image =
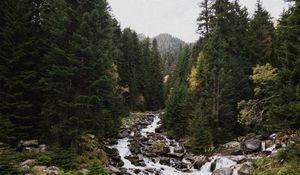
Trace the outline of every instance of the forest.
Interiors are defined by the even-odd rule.
[[[263,156],[263,161],[254,162],[254,170],[247,174],[238,172],[238,175],[269,175],[273,174],[288,175],[299,175],[300,149],[300,0],[287,0],[290,6],[275,23],[261,2],[257,1],[254,14],[250,15],[247,8],[241,6],[238,0],[199,0],[199,14],[197,21],[199,38],[197,42],[188,44],[175,39],[141,37],[131,28],[122,29],[119,23],[110,12],[110,7],[106,0],[1,0],[0,5],[0,171],[0,175],[31,175],[86,174],[90,175],[123,174],[132,174],[118,170],[114,167],[123,167],[111,163],[110,157],[118,157],[109,149],[115,138],[120,137],[120,132],[124,131],[124,123],[140,115],[143,117],[159,113],[164,137],[172,138],[194,155],[212,156],[220,150],[223,145],[239,137],[252,133],[262,136],[276,132],[291,133],[288,140],[287,149],[283,149],[274,157]],[[160,150],[162,143],[150,145]],[[211,172],[215,175],[232,175],[224,173]],[[143,174],[143,170],[139,172],[133,174]],[[41,172],[41,165],[46,166]],[[166,43],[172,46],[164,47]]]

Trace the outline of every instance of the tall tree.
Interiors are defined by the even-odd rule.
[[[211,5],[213,4],[212,0],[202,0],[199,5],[201,9],[201,11],[197,20],[198,24],[198,32],[199,32],[203,35],[208,34],[210,31],[210,23],[212,16],[212,10]]]
[[[148,91],[147,94],[146,99],[147,105],[147,109],[152,110],[156,110],[161,108],[164,104],[164,92],[163,88],[164,88],[161,63],[161,57],[159,52],[157,42],[155,38],[152,43],[151,53],[150,60],[147,70],[148,78],[146,81],[148,81],[147,86]]]
[[[260,0],[258,0],[256,6],[256,10],[255,10],[253,19],[250,21],[249,36],[249,41],[250,39],[248,50],[249,48],[250,53],[250,57],[252,65],[252,68],[256,64],[264,64],[268,62],[272,64],[273,64],[274,60],[272,60],[273,48],[273,37],[274,29],[270,14],[262,7],[262,4]]]
[[[43,100],[41,93],[41,87],[39,83],[42,68],[41,63],[43,55],[42,52],[42,44],[40,38],[43,35],[40,27],[39,8],[40,2],[27,0],[21,1],[11,1],[5,0],[1,2],[1,11],[0,20],[1,24],[0,29],[0,85],[0,118],[1,128],[4,127],[5,138],[0,138],[1,139],[8,139],[14,142],[20,139],[29,139],[36,138],[39,130],[39,123],[42,119],[40,117],[40,107]],[[7,132],[9,127],[11,132]]]
[[[46,56],[48,66],[46,72],[43,76],[42,82],[45,86],[46,100],[43,106],[42,113],[45,117],[45,126],[49,126],[49,137],[60,146],[67,147],[74,147],[78,146],[81,135],[87,133],[94,133],[98,138],[108,137],[117,131],[121,109],[116,91],[116,70],[113,65],[113,59],[110,53],[113,49],[112,26],[112,20],[105,0],[96,0],[80,2],[76,1],[60,0],[49,0],[45,5],[45,10],[42,14],[42,18],[46,21],[44,27],[49,33],[47,43],[49,46],[49,50]]]

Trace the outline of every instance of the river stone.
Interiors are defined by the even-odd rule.
[[[174,148],[174,153],[184,153],[184,148],[182,146],[178,146]]]
[[[254,172],[254,168],[251,163],[245,163],[245,165],[244,163],[238,171],[238,175],[250,175]]]
[[[241,146],[240,142],[234,141],[230,142],[229,142],[223,145],[224,148],[229,149],[233,149],[231,148],[235,149],[239,149]]]
[[[204,156],[196,156],[192,159],[194,159],[193,166],[194,168],[200,170],[203,165],[207,162],[207,158]]]
[[[246,161],[246,156],[242,155],[239,155],[235,156],[224,156],[227,158],[238,163],[238,164],[244,161],[245,159]]]
[[[166,157],[162,157],[159,161],[160,164],[169,166],[170,164],[170,159]]]
[[[122,175],[124,173],[120,172],[122,171],[117,168],[113,166],[109,166],[109,168],[112,174],[113,173],[118,175]]]
[[[243,150],[239,148],[233,148],[229,149],[226,149],[226,150],[222,152],[222,155],[226,156],[227,155],[243,155]]]
[[[261,141],[257,139],[249,139],[251,140],[246,140],[244,143],[246,153],[247,152],[252,152],[259,151],[261,147]]]
[[[214,171],[213,171],[212,175],[232,175],[233,171],[233,169],[226,167],[228,168],[221,168]]]
[[[47,175],[59,175],[59,173],[60,169],[58,167],[54,166],[49,166],[51,167],[45,168],[47,169],[43,171],[46,172]]]
[[[216,169],[217,159],[216,159],[211,163],[210,168],[211,173],[212,172]]]
[[[156,129],[155,127],[155,132],[158,133],[162,133],[163,131],[163,125],[159,125]]]

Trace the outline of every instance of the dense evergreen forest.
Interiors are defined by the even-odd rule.
[[[134,30],[127,28],[122,30],[117,20],[111,15],[109,4],[104,0],[75,1],[67,0],[1,0],[0,5],[0,159],[0,175],[25,174],[16,169],[13,163],[32,156],[19,153],[20,141],[34,139],[51,147],[53,151],[46,155],[34,155],[41,163],[61,165],[65,170],[73,170],[77,165],[71,164],[79,159],[75,156],[93,148],[83,148],[82,143],[86,141],[86,134],[97,138],[97,144],[104,145],[107,139],[117,136],[123,120],[132,111],[164,111],[161,122],[169,135],[181,141],[196,154],[209,154],[219,145],[228,142],[237,137],[251,132],[258,133],[270,133],[285,129],[300,130],[300,0],[289,0],[291,7],[283,12],[276,26],[259,0],[253,16],[249,15],[247,9],[241,6],[238,1],[220,0],[201,0],[198,22],[199,39],[195,44],[182,45],[175,51],[164,53],[162,58],[156,39],[147,38],[140,40],[138,35]],[[106,174],[100,165],[102,157],[98,155],[91,158],[82,158],[81,162],[87,162],[91,175]],[[176,60],[176,65],[166,65],[167,60]]]
[[[193,48],[183,48],[179,58],[169,86],[169,96],[163,121],[170,134],[180,138],[185,138],[194,151],[200,153],[208,152],[214,146],[227,142],[243,133],[254,131],[260,133],[283,129],[299,129],[300,125],[299,105],[300,69],[300,48],[299,43],[300,29],[299,25],[300,19],[300,2],[296,0],[292,7],[283,13],[278,25],[274,26],[269,13],[265,10],[260,1],[257,2],[254,14],[250,19],[246,8],[242,8],[237,1],[219,0],[215,1],[206,0],[201,2],[201,12],[198,19],[198,30],[201,36]]]

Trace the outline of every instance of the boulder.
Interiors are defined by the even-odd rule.
[[[249,139],[251,140],[247,140],[244,142],[245,152],[249,153],[247,152],[252,152],[259,151],[261,147],[261,141],[257,139]]]
[[[246,160],[246,156],[240,155],[236,156],[226,156],[226,158],[227,158],[238,163],[238,164]]]
[[[163,125],[159,125],[156,129],[155,127],[155,132],[158,133],[162,133],[163,131]]]
[[[226,156],[227,155],[243,155],[243,150],[239,148],[229,148],[231,149],[227,149],[222,152],[222,155]]]
[[[215,159],[211,164],[210,167],[210,171],[213,172],[216,168],[217,160],[219,159]]]
[[[39,144],[39,151],[41,152],[45,152],[47,150],[47,146],[45,144],[41,144],[40,146]]]
[[[113,166],[109,166],[109,168],[112,174],[113,173],[118,175],[122,175],[123,174],[121,170]]]
[[[38,147],[39,143],[38,144],[38,140],[21,140],[18,144],[18,148],[29,147]]]
[[[229,149],[240,149],[241,145],[240,142],[234,141],[230,142],[229,142],[223,145],[224,148]]]
[[[221,168],[214,171],[213,171],[212,175],[232,175],[233,174],[233,170],[234,169],[230,168],[226,167],[228,168]]]
[[[170,164],[170,158],[164,157],[162,157],[159,161],[160,164],[169,166]]]
[[[34,166],[32,169],[32,171],[36,173],[36,174],[43,173],[44,173],[44,171],[48,168],[45,166]]]
[[[203,165],[207,162],[207,158],[204,156],[196,156],[192,159],[194,159],[193,166],[194,168],[200,170]]]
[[[28,159],[21,163],[22,166],[27,165],[31,167],[34,166],[36,161],[34,160],[36,159]]]
[[[184,148],[181,146],[176,146],[174,149],[174,153],[184,153]]]
[[[25,164],[26,165],[21,166],[19,170],[21,171],[19,172],[25,173],[29,173],[30,171],[30,166]]]
[[[59,175],[59,173],[60,169],[58,167],[54,166],[49,166],[51,167],[45,168],[47,169],[43,171],[46,172],[47,175]]]
[[[252,164],[250,163],[245,163],[245,165],[244,163],[238,171],[238,175],[249,175],[253,174],[254,170],[254,168]]]

